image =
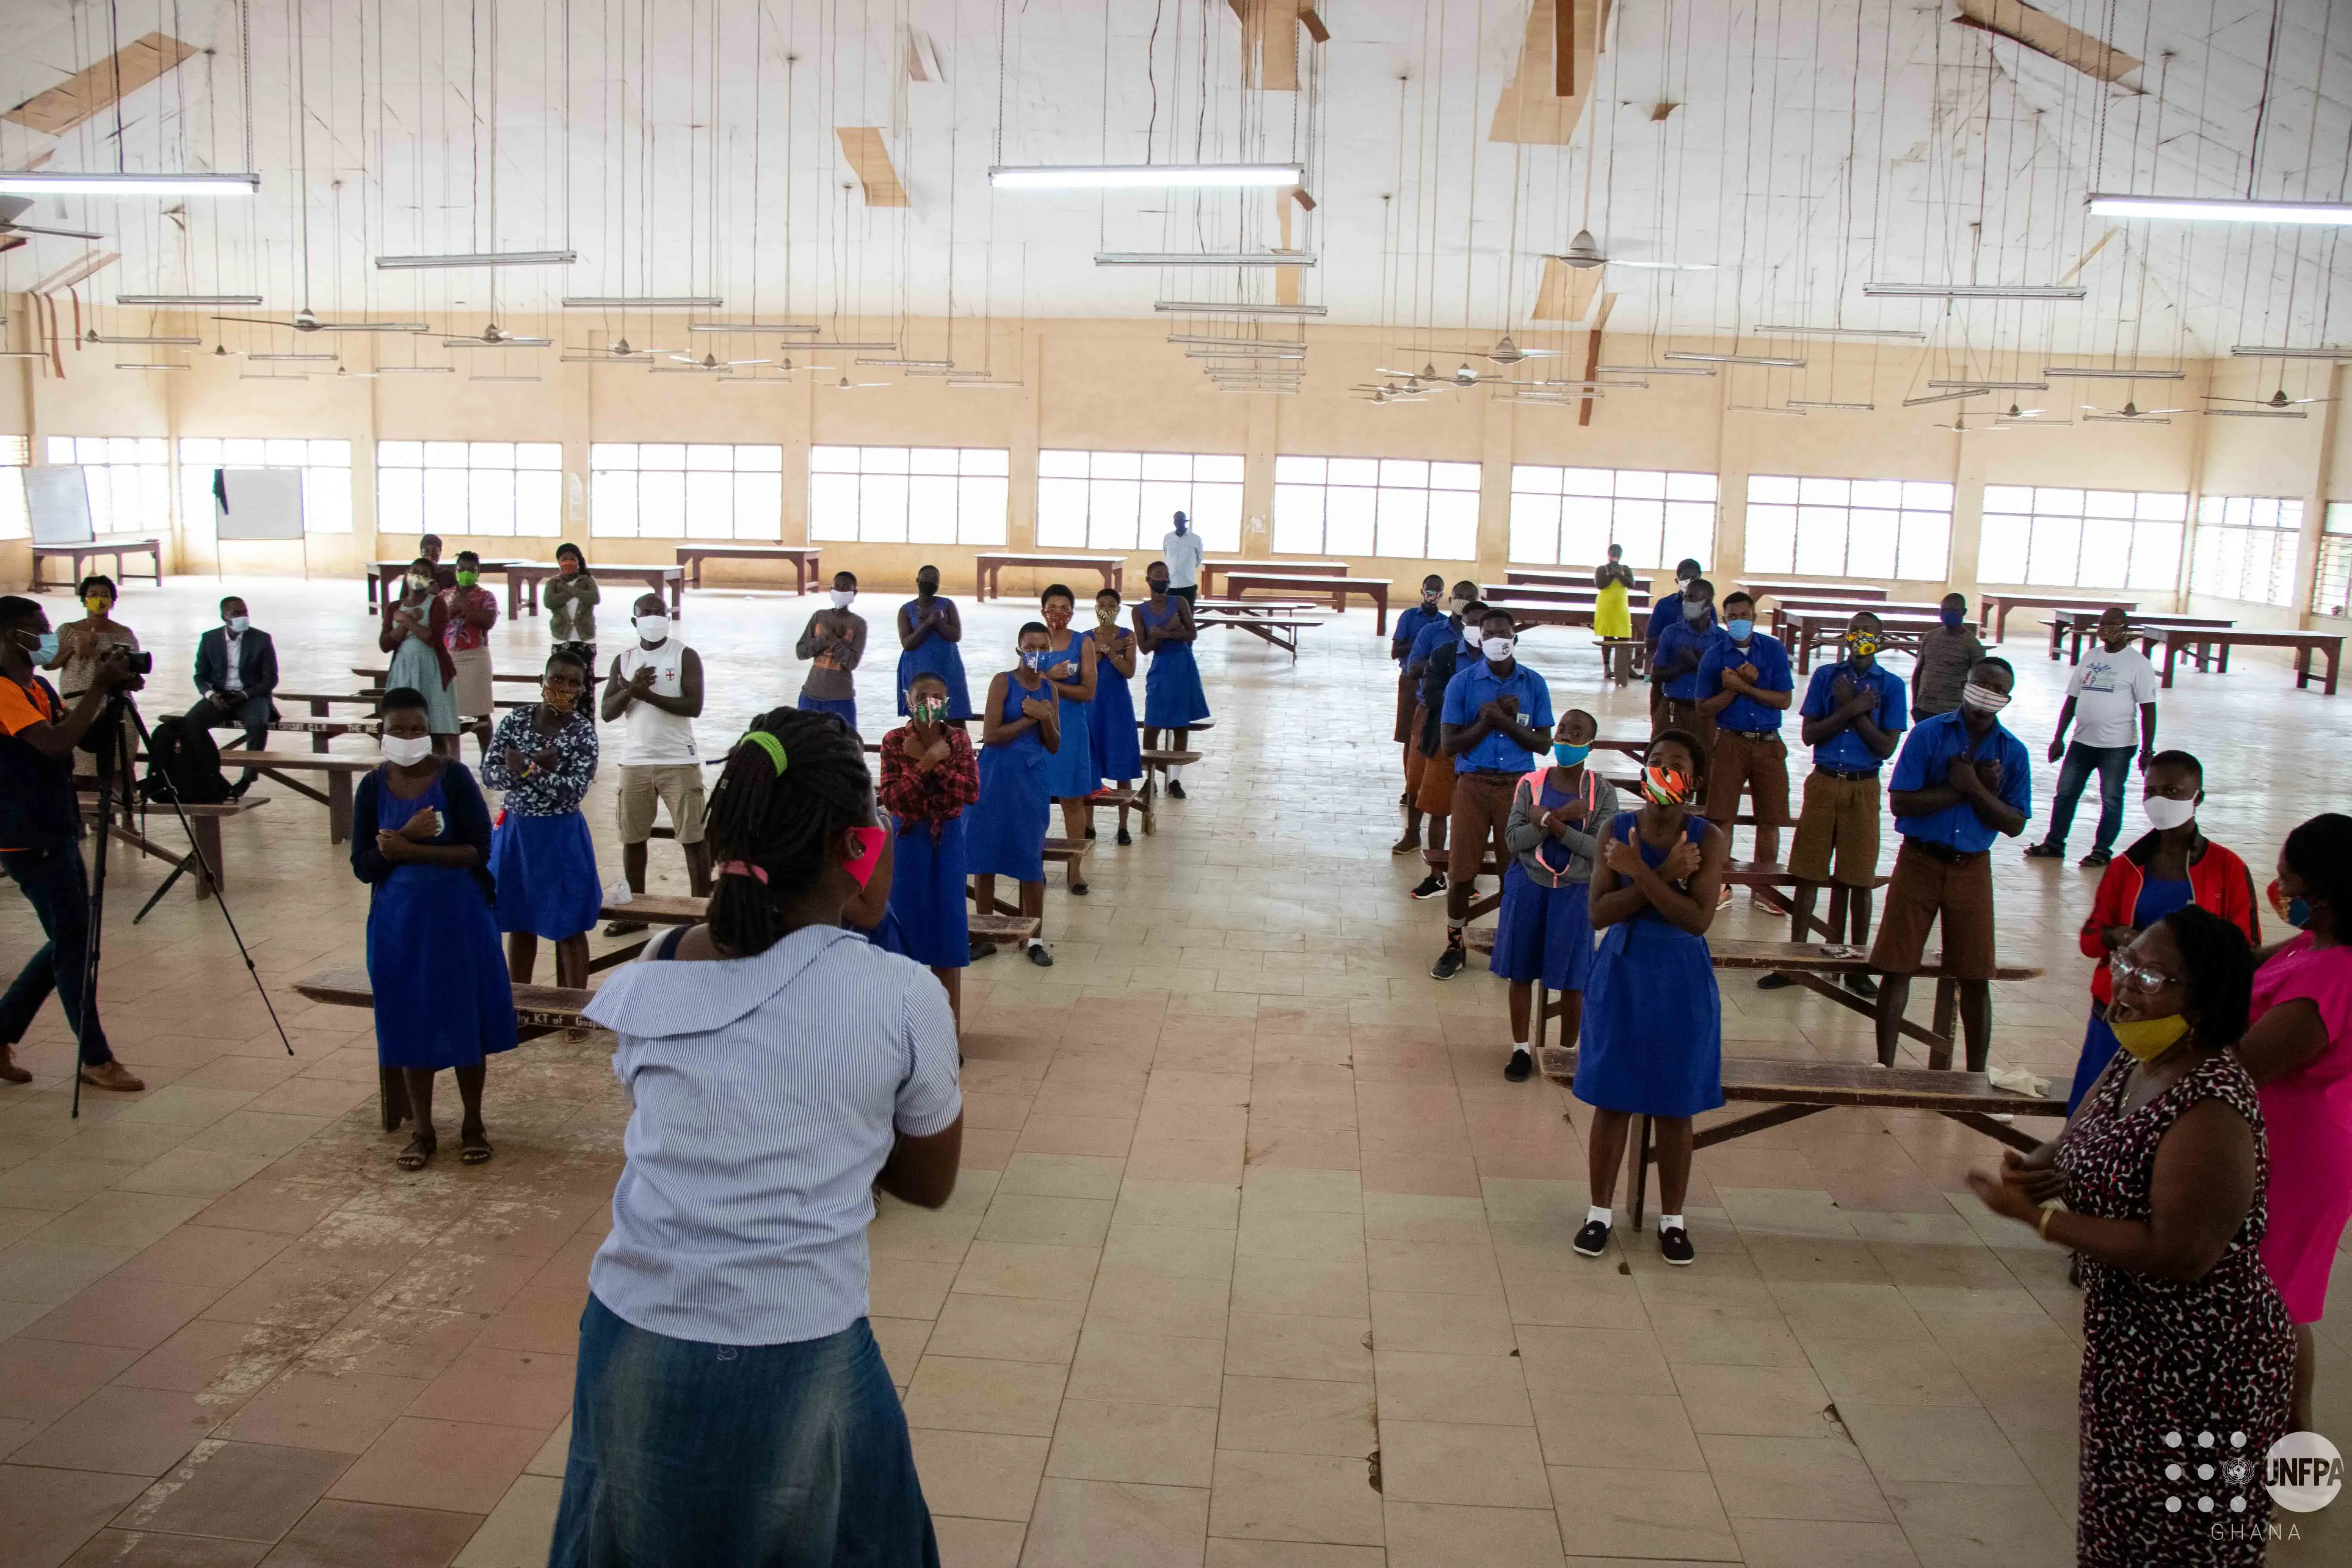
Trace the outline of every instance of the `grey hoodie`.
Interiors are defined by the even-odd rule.
[[[1560,840],[1570,851],[1570,866],[1564,875],[1556,874],[1537,853],[1548,837],[1538,824],[1541,814],[1528,779],[1523,776],[1516,785],[1505,832],[1505,844],[1526,873],[1540,886],[1549,888],[1560,882],[1588,882],[1593,875],[1600,840],[1575,826],[1567,827]],[[1596,770],[1590,756],[1584,765],[1597,790],[1597,809],[1585,820],[1606,825],[1622,809],[1619,790]]]

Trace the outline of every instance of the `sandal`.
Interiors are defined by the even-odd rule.
[[[460,1163],[467,1166],[476,1166],[485,1163],[492,1157],[493,1151],[483,1133],[461,1134]]]
[[[422,1170],[428,1164],[437,1151],[437,1137],[428,1138],[421,1135],[413,1139],[409,1144],[395,1156],[395,1164],[400,1170],[411,1172]]]

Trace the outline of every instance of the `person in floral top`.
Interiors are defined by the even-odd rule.
[[[950,690],[940,674],[915,675],[904,695],[910,721],[887,734],[880,747],[881,774],[877,796],[897,833],[883,945],[930,967],[960,1015],[960,971],[969,963],[970,933],[965,895],[967,869],[962,814],[979,796],[977,760],[968,736],[947,718]]]
[[[590,831],[579,806],[599,763],[596,725],[580,705],[592,674],[586,657],[574,644],[559,647],[548,658],[540,703],[512,710],[499,722],[486,752],[482,782],[506,795],[491,839],[488,867],[494,881],[497,923],[506,936],[509,973],[518,984],[531,982],[540,937],[555,943],[558,985],[585,987],[589,960],[587,934],[598,919],[603,895]]]
[[[467,551],[457,554],[453,584],[440,594],[447,611],[442,638],[454,668],[450,687],[457,713],[484,746],[486,763],[492,741],[490,720],[494,712],[491,658],[486,637],[499,616],[495,595],[479,586],[480,563],[476,552]]]

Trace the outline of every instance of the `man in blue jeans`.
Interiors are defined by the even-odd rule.
[[[2156,751],[2158,679],[2149,660],[2135,647],[2126,611],[2112,607],[2103,613],[2098,628],[2099,647],[2086,655],[2073,674],[2047,755],[2053,763],[2064,759],[2053,796],[2050,824],[2042,840],[2023,851],[2028,858],[2062,858],[2080,796],[2095,770],[2101,779],[2101,806],[2093,850],[2079,862],[2086,869],[2108,864],[2122,826],[2126,786],[2134,755],[2144,772]],[[2070,721],[2075,726],[2071,746],[2064,739]]]
[[[72,772],[73,750],[117,689],[133,680],[124,649],[113,649],[99,663],[89,687],[70,712],[35,666],[55,659],[57,638],[40,605],[27,597],[0,596],[0,865],[32,906],[47,938],[0,1000],[0,1080],[23,1084],[33,1076],[13,1060],[13,1050],[54,988],[69,1019],[82,1033],[81,1079],[95,1087],[129,1092],[145,1086],[113,1059],[91,1005],[85,1020],[84,977],[90,914],[88,879],[79,842],[83,830]]]

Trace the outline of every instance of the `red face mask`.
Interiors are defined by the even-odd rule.
[[[880,826],[850,827],[847,831],[852,855],[842,862],[843,867],[861,889],[867,885],[877,865],[887,837],[887,830]]]

